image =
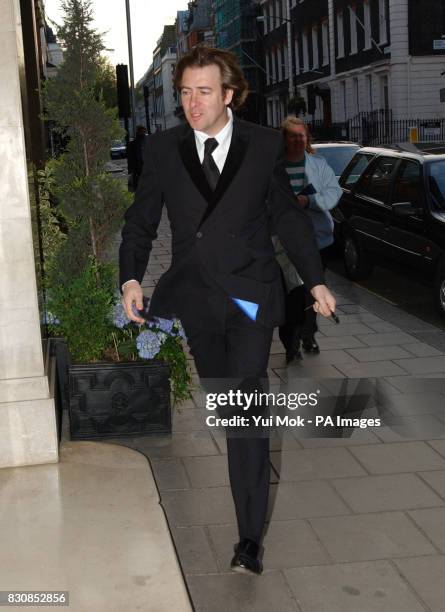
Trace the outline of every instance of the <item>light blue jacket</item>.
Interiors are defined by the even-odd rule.
[[[334,172],[323,156],[315,154],[309,154],[305,151],[305,185],[312,184],[317,193],[308,196],[309,200],[308,212],[313,222],[318,248],[321,249],[328,246],[333,243],[333,222],[332,217],[329,211],[336,206],[342,194],[342,190],[339,184]]]

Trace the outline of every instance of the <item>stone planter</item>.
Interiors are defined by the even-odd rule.
[[[170,368],[165,364],[156,360],[149,360],[142,362],[121,362],[117,363],[103,362],[88,364],[71,364],[66,348],[59,344],[56,353],[60,359],[59,382],[63,399],[62,403],[69,410],[71,439],[75,440],[98,439],[171,433]]]

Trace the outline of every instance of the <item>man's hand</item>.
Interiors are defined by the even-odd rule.
[[[139,282],[135,280],[131,280],[126,283],[123,290],[122,303],[124,307],[126,313],[129,318],[133,321],[139,323],[143,323],[146,321],[140,317],[135,315],[132,308],[132,304],[135,303],[138,310],[142,310],[143,306],[143,292]]]
[[[297,195],[296,198],[299,205],[303,208],[307,208],[309,204],[309,199],[307,196],[303,195]]]
[[[313,305],[313,309],[321,314],[326,317],[330,316],[332,312],[335,312],[336,301],[334,297],[329,290],[326,285],[316,285],[310,290],[315,302]]]

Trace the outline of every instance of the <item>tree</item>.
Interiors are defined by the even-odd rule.
[[[56,128],[67,140],[65,151],[53,164],[54,191],[64,214],[71,224],[71,231],[80,230],[80,225],[87,225],[89,241],[85,255],[92,255],[98,262],[103,259],[108,239],[121,221],[123,210],[129,202],[124,196],[121,183],[110,177],[105,170],[105,163],[109,158],[110,141],[123,138],[123,131],[120,127],[115,108],[110,108],[104,98],[104,85],[107,81],[107,63],[101,55],[105,48],[101,36],[92,26],[93,17],[90,0],[63,0],[64,22],[57,32],[66,49],[63,62],[56,77],[46,82],[44,93],[46,118],[55,122]]]
[[[104,86],[107,63],[101,55],[105,48],[100,34],[92,27],[93,15],[90,0],[63,0],[64,21],[58,30],[58,36],[65,48],[64,59],[56,77],[46,82],[44,90],[45,118],[55,123],[55,128],[62,136],[66,145],[62,154],[47,163],[47,172],[51,179],[47,186],[66,220],[67,236],[60,244],[56,252],[49,255],[46,259],[48,289],[60,319],[65,322],[64,332],[70,345],[70,333],[80,335],[86,320],[102,320],[106,318],[105,309],[112,303],[113,290],[108,303],[104,297],[110,288],[110,269],[107,263],[109,249],[122,222],[123,213],[131,202],[131,195],[126,192],[124,184],[107,173],[105,165],[108,160],[111,141],[123,138],[123,131],[120,127],[115,108],[110,108],[104,96]],[[95,348],[90,354],[98,355],[107,342],[106,331],[104,326],[102,338],[97,334]],[[82,291],[90,296],[87,301],[66,299]],[[91,328],[88,336],[86,331],[83,346],[90,346],[93,332]],[[77,337],[71,341],[72,346],[82,344],[81,339]],[[92,278],[96,278],[96,292],[92,291]],[[88,359],[89,348],[82,353],[82,359]]]

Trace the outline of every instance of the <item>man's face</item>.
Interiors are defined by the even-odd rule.
[[[286,151],[291,154],[296,154],[301,153],[305,150],[307,143],[307,137],[305,128],[301,125],[293,125],[287,128],[285,141],[286,147]]]
[[[204,132],[210,136],[216,135],[224,126],[227,122],[227,111],[226,106],[232,101],[233,90],[223,90],[220,69],[216,64],[202,67],[189,67],[184,70],[182,78],[180,91],[182,104],[187,121],[193,129]]]

